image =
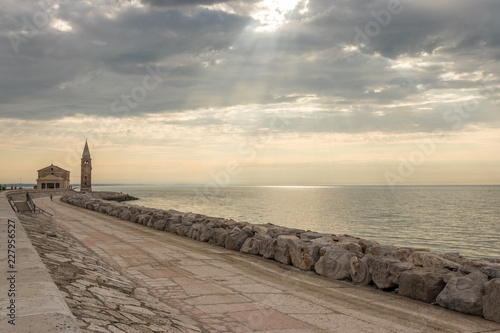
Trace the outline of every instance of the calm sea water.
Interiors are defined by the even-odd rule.
[[[198,213],[216,217],[222,217],[254,223],[271,223],[284,226],[335,234],[347,234],[377,241],[383,244],[400,246],[423,247],[443,253],[458,253],[472,258],[485,257],[500,258],[500,186],[403,186],[392,189],[386,186],[322,186],[300,187],[225,187],[161,186],[96,186],[93,190],[125,192],[141,199],[132,203],[152,207]]]

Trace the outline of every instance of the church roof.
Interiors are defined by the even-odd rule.
[[[53,165],[48,166],[38,170],[36,171],[38,172],[48,170],[46,171],[50,170],[53,171],[53,170],[65,172],[69,172],[70,171],[61,168],[52,164]]]
[[[88,147],[87,140],[86,141],[84,149],[82,156],[83,157],[90,157],[90,152]]]

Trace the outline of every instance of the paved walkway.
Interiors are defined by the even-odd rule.
[[[195,326],[189,325],[190,318],[181,318],[176,311],[154,296],[145,288],[137,287],[136,283],[113,268],[95,253],[86,247],[73,236],[48,218],[40,214],[32,215],[19,214],[18,218],[28,235],[30,240],[55,283],[54,290],[65,297],[60,302],[68,306],[82,332],[85,333],[200,333],[200,329]],[[36,332],[47,333],[47,329]],[[67,333],[68,329],[61,332]]]
[[[188,316],[205,332],[431,332],[500,332],[500,325],[477,317],[469,316],[367,287],[358,287],[347,282],[335,281],[255,256],[244,254],[146,227],[63,203],[55,199],[41,198],[36,201],[44,209],[54,214],[53,219],[116,269],[133,278],[136,282],[182,314]]]
[[[0,333],[27,333],[32,332],[57,333],[77,333],[81,332],[63,297],[54,283],[48,271],[42,262],[15,213],[5,197],[6,193],[3,190],[0,194]]]

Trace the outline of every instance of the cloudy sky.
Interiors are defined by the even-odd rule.
[[[292,185],[337,184],[500,184],[500,65],[500,3],[496,0],[399,0],[101,0],[43,0],[37,4],[24,0],[3,0],[0,5],[0,145],[1,149],[0,182],[35,182],[36,170],[52,163],[72,171],[72,183],[78,183],[80,157],[87,137],[92,155],[95,183],[212,183]]]

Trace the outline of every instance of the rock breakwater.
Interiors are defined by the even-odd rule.
[[[331,279],[348,280],[359,285],[373,285],[382,290],[391,291],[410,298],[434,304],[463,313],[481,316],[489,320],[500,322],[500,264],[493,260],[473,260],[454,254],[433,253],[426,249],[402,248],[380,244],[373,241],[347,235],[326,234],[268,224],[254,224],[190,213],[185,213],[172,210],[163,210],[127,204],[110,202],[79,194],[67,194],[60,199],[64,202],[149,227],[217,245],[233,250],[256,255],[287,265],[292,265],[302,270],[311,271]]]
[[[100,199],[104,200],[120,202],[138,200],[138,198],[131,196],[128,194],[123,193],[119,192],[99,191],[95,191],[90,193],[91,196],[96,199]]]

